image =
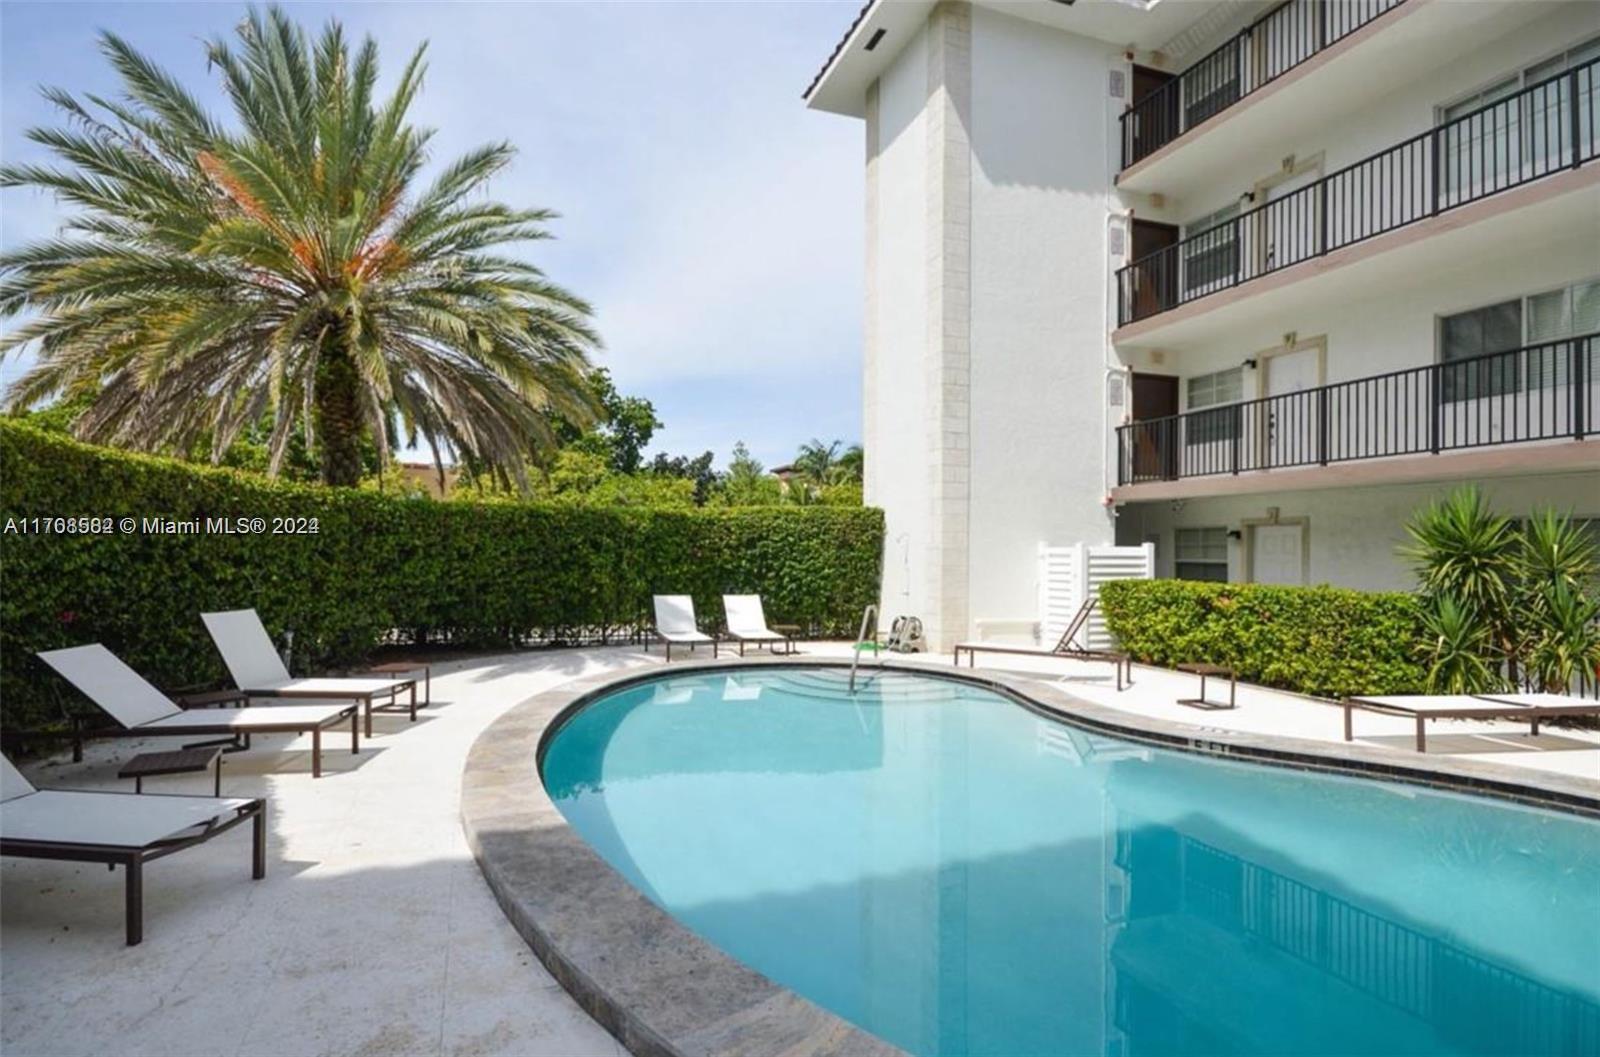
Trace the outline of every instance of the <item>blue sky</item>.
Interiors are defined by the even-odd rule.
[[[721,464],[740,438],[768,465],[785,461],[810,437],[856,441],[860,432],[862,131],[858,122],[806,110],[799,95],[856,12],[858,0],[815,0],[804,3],[292,3],[294,17],[315,28],[331,16],[376,39],[390,75],[424,39],[429,43],[429,75],[413,119],[437,130],[432,155],[441,162],[485,141],[506,139],[519,146],[518,164],[490,190],[499,201],[557,209],[556,239],[527,251],[552,277],[595,303],[606,350],[601,356],[624,392],[650,398],[666,424],[652,448],[693,455],[711,448]],[[227,113],[199,45],[210,36],[228,34],[246,9],[239,3],[24,3],[0,1],[0,155],[10,162],[42,156],[23,132],[57,118],[35,89],[42,84],[105,93],[117,86],[94,43],[99,28],[112,29],[176,74],[220,114]],[[62,214],[52,200],[30,189],[0,191],[0,242],[9,247],[53,232]],[[0,379],[16,376],[15,360],[0,367]]]

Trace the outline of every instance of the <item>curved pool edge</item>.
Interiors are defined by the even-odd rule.
[[[477,738],[464,765],[461,810],[468,843],[493,894],[519,933],[559,983],[636,1057],[782,1052],[793,1057],[889,1057],[903,1052],[777,984],[700,938],[648,900],[586,844],[547,795],[539,773],[544,748],[565,720],[601,694],[664,675],[755,666],[849,667],[837,658],[763,658],[647,664],[571,681],[512,707]],[[1224,731],[1140,716],[1094,704],[1034,680],[990,671],[958,671],[916,664],[888,664],[888,668],[979,685],[1002,693],[1024,707],[1088,729],[1164,747],[1273,765],[1366,776],[1494,797],[1600,818],[1600,783],[1561,775],[1529,773],[1505,765],[1440,758],[1407,761],[1389,749]]]
[[[637,1057],[689,1057],[749,1053],[781,1053],[791,1057],[901,1057],[903,1052],[779,985],[701,939],[639,893],[572,829],[545,791],[537,769],[545,738],[567,717],[600,692],[667,673],[659,664],[643,664],[563,684],[518,704],[482,732],[470,751],[463,773],[461,813],[468,844],[498,904],[538,958],[581,1007]]]

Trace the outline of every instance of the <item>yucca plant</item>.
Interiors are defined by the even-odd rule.
[[[1429,693],[1468,694],[1501,689],[1502,681],[1498,673],[1500,655],[1495,646],[1490,627],[1478,612],[1447,593],[1434,596],[1421,617],[1428,638],[1418,646],[1425,668]]]
[[[1578,590],[1559,580],[1545,584],[1537,619],[1525,654],[1527,670],[1540,688],[1548,692],[1565,693],[1580,677],[1587,679],[1600,676],[1600,602],[1592,602]]]
[[[530,457],[553,444],[550,414],[582,424],[595,416],[586,357],[596,344],[586,305],[506,249],[547,235],[548,210],[514,208],[482,198],[482,188],[513,159],[509,144],[486,145],[444,165],[425,187],[419,181],[431,132],[411,125],[407,114],[423,82],[423,48],[409,58],[387,99],[375,99],[379,49],[369,37],[354,49],[336,21],[314,40],[277,8],[251,12],[238,28],[236,45],[219,39],[205,47],[233,108],[231,125],[212,117],[177,80],[113,34],[101,34],[101,48],[123,81],[124,100],[46,90],[66,125],[28,133],[57,156],[59,165],[12,164],[0,168],[0,186],[34,186],[78,207],[62,235],[0,255],[0,314],[32,317],[0,346],[0,356],[32,348],[39,360],[6,395],[10,409],[26,408],[52,396],[92,399],[72,428],[83,439],[147,450],[185,452],[203,436],[218,459],[248,424],[270,418],[269,470],[278,471],[294,429],[315,443],[326,483],[353,486],[360,474],[360,441],[369,436],[382,453],[402,434],[520,478]]]
[[[1429,595],[1448,595],[1492,624],[1503,620],[1513,600],[1519,539],[1510,520],[1491,511],[1476,485],[1468,485],[1454,491],[1444,499],[1424,506],[1405,526],[1412,544],[1401,548],[1401,554],[1410,560],[1418,575],[1422,591]]]

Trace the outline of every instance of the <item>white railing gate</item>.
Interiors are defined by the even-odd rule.
[[[1112,579],[1150,579],[1154,577],[1155,556],[1153,543],[1134,546],[1092,546],[1081,544],[1066,546],[1040,545],[1038,582],[1041,646],[1053,646],[1087,597],[1098,597],[1100,585]],[[1085,647],[1099,649],[1110,648],[1115,644],[1105,626],[1104,614],[1097,608],[1090,620]]]

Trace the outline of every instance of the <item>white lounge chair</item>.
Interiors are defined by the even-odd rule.
[[[39,653],[38,657],[79,689],[123,728],[122,736],[164,736],[221,735],[231,740],[231,752],[250,748],[251,734],[282,733],[311,733],[313,777],[321,777],[321,731],[347,718],[351,719],[351,753],[359,752],[358,706],[334,704],[256,707],[184,711],[99,643]]]
[[[104,863],[125,868],[125,916],[127,945],[140,944],[143,930],[143,864],[206,841],[248,820],[253,820],[252,877],[265,877],[265,801],[251,798],[226,798],[91,791],[38,790],[5,758],[0,755],[0,855],[56,860]]]
[[[713,651],[713,658],[717,656],[718,640],[699,631],[695,618],[691,596],[677,596],[655,595],[653,599],[656,623],[655,634],[666,644],[666,660],[670,662],[672,645],[687,645],[692,649],[701,644],[711,644]]]
[[[770,644],[783,643],[786,647],[786,653],[793,653],[793,643],[791,637],[772,630],[767,624],[761,597],[754,594],[742,595],[724,595],[723,600],[729,634],[739,642],[739,654],[743,656],[745,643]]]
[[[417,707],[417,679],[357,678],[320,677],[316,678],[293,678],[285,667],[255,609],[202,613],[202,618],[238,689],[251,696],[352,700],[364,705],[366,736],[372,737],[372,712],[408,707],[411,721],[415,722]],[[398,705],[398,694],[409,689],[409,706]],[[388,697],[389,705],[375,705],[374,700]]]

